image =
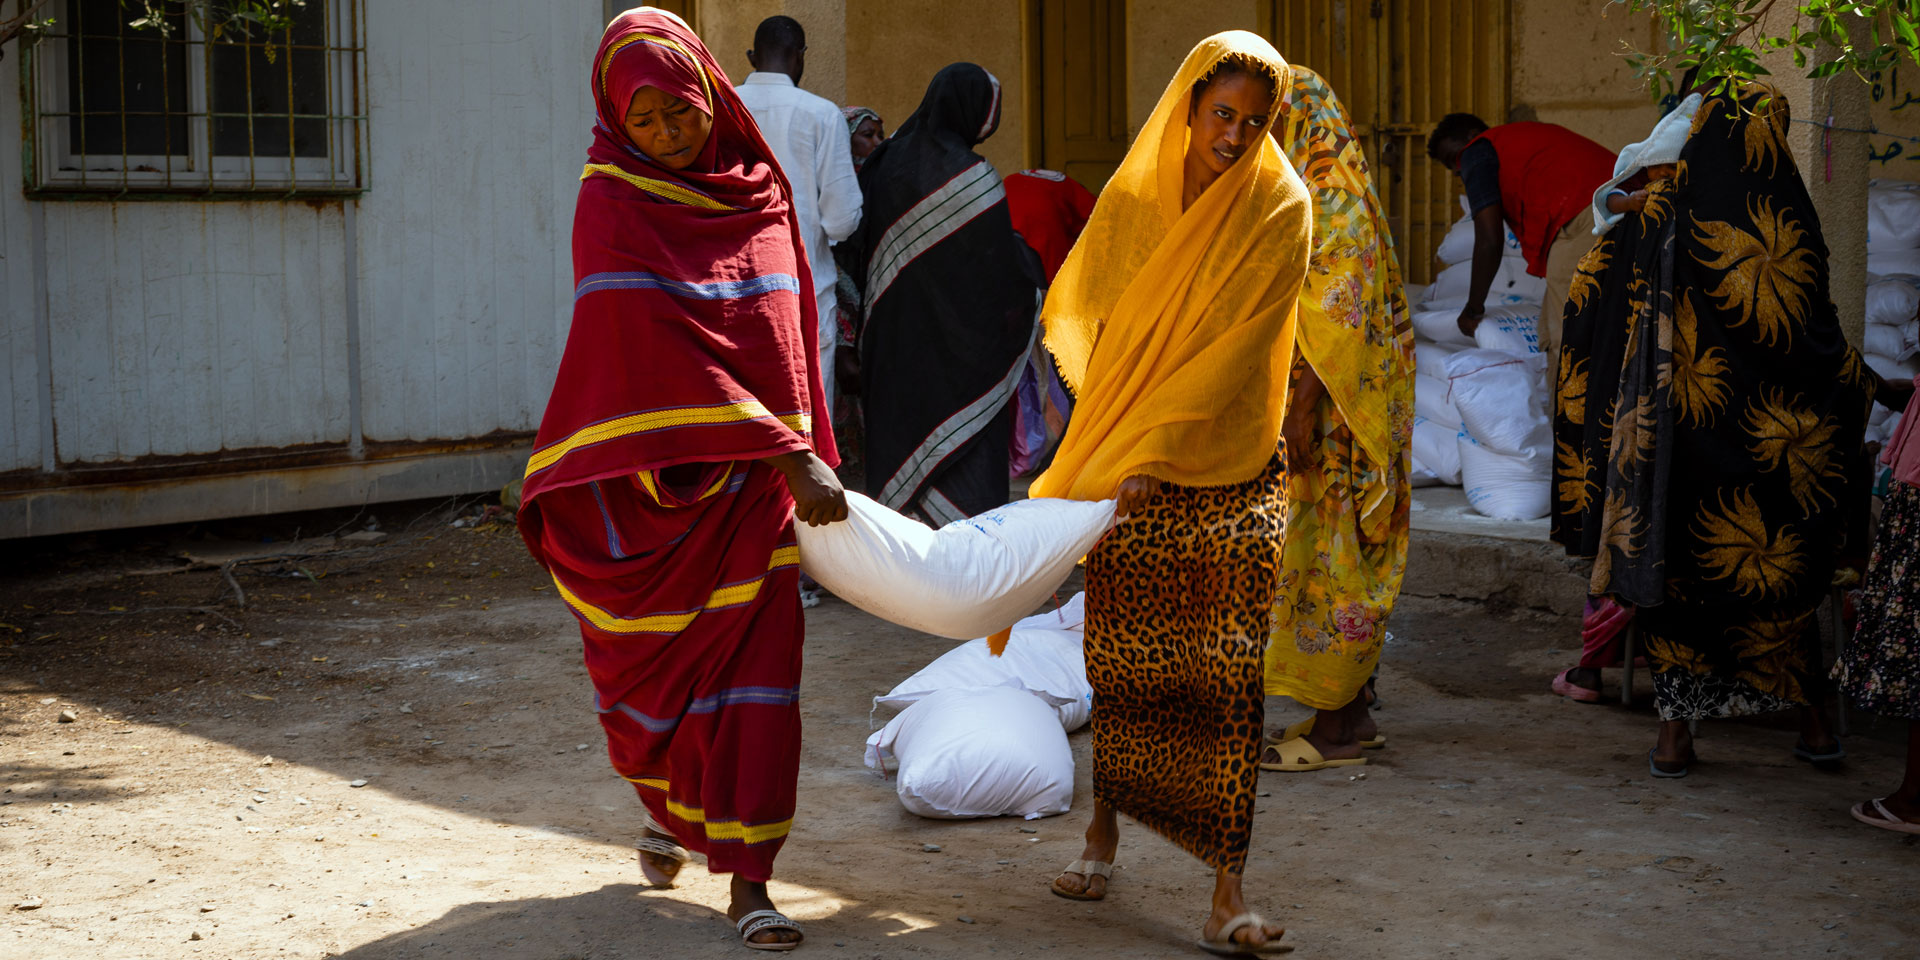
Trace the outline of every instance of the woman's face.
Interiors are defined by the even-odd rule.
[[[1244,152],[1258,145],[1258,138],[1267,133],[1273,100],[1271,87],[1265,79],[1244,74],[1228,74],[1208,85],[1195,99],[1189,122],[1190,131],[1189,156],[1196,156],[1217,175],[1225,172]]]
[[[712,131],[712,117],[686,101],[651,86],[642,86],[633,96],[624,119],[624,129],[633,144],[650,159],[673,170],[684,170],[699,156]]]
[[[863,119],[851,135],[851,151],[853,158],[857,161],[863,160],[886,139],[880,120],[870,117]]]

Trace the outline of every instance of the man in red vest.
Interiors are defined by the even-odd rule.
[[[1554,357],[1569,283],[1581,258],[1592,246],[1592,198],[1595,188],[1613,178],[1615,154],[1592,140],[1557,124],[1518,121],[1491,128],[1473,114],[1451,113],[1442,118],[1427,139],[1427,155],[1456,173],[1463,183],[1476,230],[1469,293],[1458,320],[1459,328],[1471,337],[1484,311],[1484,302],[1500,263],[1505,226],[1511,228],[1522,249],[1529,274],[1547,280],[1540,333],[1542,350]]]

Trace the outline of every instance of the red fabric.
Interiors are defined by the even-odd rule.
[[[577,290],[568,341],[521,494],[520,532],[581,624],[586,664],[616,771],[634,783],[654,820],[691,850],[707,853],[711,870],[766,881],[792,816],[799,758],[798,682],[802,638],[790,496],[781,475],[761,459],[811,448],[831,465],[838,461],[827,419],[807,423],[822,403],[814,299],[786,182],[752,119],[706,48],[677,17],[650,9],[625,13],[610,25],[594,58],[591,79],[598,118],[588,161],[612,167],[585,177],[576,207],[573,246]],[[709,143],[688,170],[669,171],[635,150],[621,122],[633,92],[648,84],[689,101],[715,120]]]
[[[1047,280],[1051,283],[1083,229],[1095,205],[1096,196],[1076,181],[1057,172],[1044,170],[1024,170],[1008,176],[1003,181],[1014,228],[1041,258]]]
[[[1593,191],[1612,178],[1616,155],[1599,144],[1563,126],[1537,122],[1514,122],[1492,127],[1473,140],[1488,139],[1498,155],[1501,202],[1505,219],[1520,243],[1529,274],[1544,278],[1548,254],[1560,231],[1592,203]]]

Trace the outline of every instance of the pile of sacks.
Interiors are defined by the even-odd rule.
[[[1013,628],[1003,656],[992,656],[986,638],[972,640],[950,651],[873,702],[902,711],[867,740],[865,763],[883,775],[893,763],[897,796],[908,811],[929,818],[950,819],[1017,815],[1030,820],[1069,811],[1073,793],[1074,760],[1065,734],[1090,722],[1093,691],[1086,675],[1084,651],[1084,594],[1077,594],[1057,610],[1020,620]]]
[[[1868,286],[1866,295],[1864,351],[1866,362],[1888,380],[1912,379],[1920,370],[1920,276],[1920,183],[1873,179],[1868,191]],[[1876,404],[1870,416],[1866,440],[1885,442],[1897,424],[1901,413]]]
[[[1462,198],[1463,216],[1449,229],[1435,256],[1445,266],[1430,287],[1407,286],[1416,336],[1416,413],[1412,444],[1414,485],[1462,485],[1474,510],[1499,519],[1534,520],[1549,513],[1552,464],[1546,360],[1538,335],[1545,281],[1527,274],[1517,239],[1507,230],[1501,263],[1486,301],[1486,313],[1472,338],[1460,332],[1456,321],[1469,291],[1474,229]]]

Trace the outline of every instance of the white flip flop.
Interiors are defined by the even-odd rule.
[[[772,951],[789,951],[798,947],[804,940],[804,933],[798,924],[777,910],[757,910],[743,916],[735,923],[743,944],[750,949]],[[766,930],[786,930],[800,935],[801,939],[788,942],[756,943],[750,939],[754,934]]]

